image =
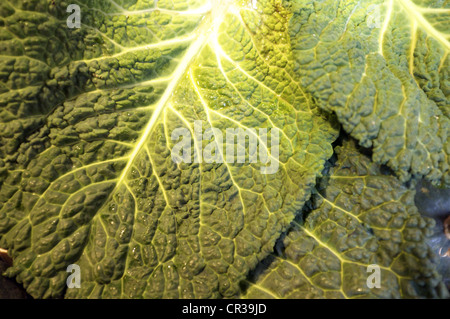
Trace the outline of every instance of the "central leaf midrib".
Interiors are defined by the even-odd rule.
[[[181,79],[188,69],[193,60],[201,50],[209,38],[211,27],[218,17],[213,17],[210,11],[208,19],[205,20],[196,32],[197,38],[189,47],[172,75],[172,79],[158,102],[152,115],[145,127],[142,134],[128,158],[129,158],[126,165],[121,174],[116,185],[116,188],[122,183],[132,165],[134,160],[150,135],[154,128],[155,124],[158,120],[162,111],[171,97]]]

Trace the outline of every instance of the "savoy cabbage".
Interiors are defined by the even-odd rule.
[[[436,268],[436,257],[425,242],[434,222],[420,215],[414,203],[414,185],[421,177],[440,187],[450,186],[449,169],[449,30],[450,2],[442,0],[157,0],[3,0],[0,5],[0,245],[15,261],[5,274],[23,284],[29,294],[37,298],[289,298],[352,298],[447,297],[447,291]],[[223,161],[225,153],[215,148],[214,156],[222,161],[198,162],[198,153],[219,142],[228,129],[257,130],[262,128],[279,131],[279,147],[274,150],[273,138],[249,135],[278,165],[275,174],[264,174],[262,162]],[[186,162],[174,162],[172,152],[177,143],[172,133],[181,127],[191,134],[194,144]],[[375,264],[381,268],[381,288],[371,289],[366,286],[367,266]],[[67,289],[67,267],[73,263],[81,268],[81,288]],[[77,4],[81,13],[80,27],[70,28],[68,4]],[[209,138],[198,138],[209,129]],[[246,149],[246,159],[254,154]]]

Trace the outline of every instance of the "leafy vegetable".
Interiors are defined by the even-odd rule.
[[[423,10],[406,1],[298,1],[266,0],[256,1],[160,0],[70,0],[81,7],[81,28],[70,29],[66,23],[68,2],[45,0],[6,0],[0,4],[0,248],[7,249],[15,264],[5,272],[22,284],[34,298],[215,298],[240,296],[241,283],[270,253],[309,199],[333,151],[332,143],[338,138],[340,124],[364,146],[373,146],[375,164],[346,145],[345,149],[363,163],[347,173],[358,174],[365,166],[369,174],[378,174],[379,164],[387,163],[405,182],[424,175],[432,182],[448,186],[448,42],[446,34],[447,2],[423,3]],[[334,202],[338,186],[345,187],[345,195],[366,205],[355,211],[369,219],[364,226],[356,216],[343,217],[339,209],[329,216],[325,208],[317,206],[308,217],[308,226],[289,231],[311,246],[328,245],[322,251],[331,258],[318,281],[297,290],[297,296],[353,297],[363,293],[370,297],[445,296],[433,257],[423,240],[429,225],[417,212],[412,201],[413,192],[393,177],[373,178],[390,192],[383,196],[398,204],[379,212],[380,199],[350,174],[357,187],[328,183],[317,186],[327,199]],[[229,159],[220,146],[228,130],[246,130],[248,145],[253,139],[279,169],[273,174],[264,174],[265,163],[249,161],[255,150],[247,148],[244,164],[236,153]],[[384,268],[385,284],[398,284],[376,292],[366,290],[361,265],[378,261]],[[334,231],[346,236],[357,230],[346,251],[337,237],[325,243],[319,223],[334,225],[333,217],[349,223]],[[190,133],[193,141],[185,162],[173,161],[173,153],[181,141],[172,134],[181,128]],[[81,289],[66,289],[67,265],[78,264],[81,270]],[[370,27],[368,7],[380,3],[383,27]],[[208,149],[215,161],[199,161],[199,154]],[[361,273],[357,281],[345,281],[349,270]],[[261,129],[269,130],[268,141],[254,133]],[[258,283],[247,292],[259,294],[263,284]],[[279,131],[279,148],[274,133]],[[339,263],[349,257],[348,265]],[[399,10],[399,19],[391,13]]]
[[[293,13],[290,23],[290,33],[293,52],[297,62],[296,68],[300,74],[305,91],[312,93],[321,108],[335,112],[344,129],[366,147],[373,147],[373,158],[375,162],[389,165],[403,181],[407,181],[412,176],[423,176],[436,183],[442,182],[448,187],[450,183],[449,166],[450,161],[449,82],[449,38],[450,4],[446,1],[435,0],[337,1],[312,1],[287,1]]]
[[[26,75],[13,71],[13,76],[24,80],[22,86],[9,79],[5,84],[10,90],[4,100],[9,102],[4,109],[12,118],[6,119],[8,130],[25,134],[23,143],[4,148],[6,171],[1,192],[4,202],[1,213],[2,245],[8,247],[17,262],[8,271],[8,275],[16,277],[34,297],[59,297],[65,292],[67,264],[77,263],[82,270],[82,288],[67,290],[66,297],[194,297],[198,298],[232,296],[238,292],[238,284],[257,263],[271,252],[276,240],[303,206],[325,162],[332,154],[331,144],[338,132],[291,77],[292,60],[287,33],[287,13],[267,3],[261,14],[236,7],[230,3],[217,3],[217,7],[205,8],[203,4],[180,2],[172,6],[161,1],[155,9],[140,3],[104,6],[104,2],[94,3],[93,14],[86,17],[87,30],[82,39],[93,38],[102,43],[100,52],[85,51],[53,64],[45,57],[3,57],[6,65],[16,66],[21,61],[34,63],[42,74],[48,63],[51,68],[49,78],[31,83],[26,81]],[[262,175],[259,164],[225,163],[174,163],[170,154],[175,142],[169,137],[176,128],[184,127],[193,132],[195,119],[224,132],[228,128],[277,128],[281,129],[279,169],[275,175]],[[32,105],[17,108],[10,95],[19,96],[24,92],[38,98],[50,89],[61,96],[46,108]],[[58,24],[56,18],[46,13],[33,15],[23,14],[24,23]],[[77,92],[64,92],[66,82],[77,83]],[[22,133],[31,125],[35,134]],[[6,21],[14,21],[16,13],[9,16]],[[11,26],[3,31],[14,33]],[[202,148],[195,139],[195,148]]]
[[[246,293],[247,298],[408,298],[423,296],[436,298],[447,296],[447,290],[435,268],[436,259],[425,241],[432,231],[434,220],[421,217],[414,205],[415,189],[402,186],[395,177],[386,174],[380,166],[373,163],[357,149],[352,141],[345,141],[343,145],[336,150],[338,159],[335,167],[331,168],[328,176],[323,178],[311,200],[311,207],[305,211],[306,218],[304,222],[300,219],[293,223],[293,227],[282,241],[282,248],[264,262],[270,266],[261,271],[252,280]],[[380,288],[371,290],[366,283],[371,272],[369,265],[380,265]]]

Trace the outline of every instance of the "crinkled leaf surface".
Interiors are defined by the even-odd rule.
[[[283,249],[262,263],[263,270],[256,272],[257,276],[249,280],[245,296],[251,298],[381,298],[444,297],[448,296],[447,290],[436,270],[436,257],[424,239],[432,233],[434,220],[421,217],[414,204],[415,189],[404,186],[393,176],[383,174],[383,170],[355,147],[354,142],[349,140],[337,149],[338,160],[336,164],[318,185],[318,191],[313,195],[310,210],[304,222],[300,219],[293,223],[293,227],[282,241]],[[367,285],[368,278],[374,271],[368,271],[368,265],[378,265],[380,269],[380,287],[371,289]]]
[[[82,13],[81,28],[72,30],[66,27],[66,2],[5,0],[0,3],[0,123],[0,247],[8,249],[15,264],[6,273],[17,278],[34,297],[97,297],[149,298],[234,296],[238,291],[238,284],[255,265],[272,251],[275,242],[307,200],[324,163],[332,154],[331,143],[338,133],[300,86],[294,70],[287,24],[290,16],[277,1],[259,1],[256,7],[229,1],[206,2],[202,1],[87,0],[69,1],[80,5]],[[262,174],[258,163],[173,163],[170,152],[177,141],[172,141],[171,134],[175,128],[186,128],[193,133],[195,120],[202,120],[203,128],[214,127],[224,134],[226,128],[280,128],[279,170],[273,175]],[[81,289],[65,289],[68,264],[78,264],[81,268]],[[200,142],[194,138],[193,150],[204,148],[208,141]],[[259,147],[271,147],[258,138]]]
[[[290,23],[289,31],[295,57],[297,62],[296,69],[301,75],[301,83],[317,100],[318,105],[326,110],[335,112],[344,129],[360,142],[361,146],[374,148],[373,158],[377,163],[386,164],[405,182],[412,176],[424,176],[432,182],[450,185],[449,165],[450,143],[449,63],[450,2],[439,0],[356,0],[336,1],[332,0],[318,1],[286,1],[286,6],[290,7],[293,13]]]

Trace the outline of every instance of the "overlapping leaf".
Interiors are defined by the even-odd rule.
[[[349,140],[344,142],[343,146],[337,148],[338,161],[318,186],[318,191],[313,196],[311,206],[304,223],[300,217],[282,241],[277,253],[265,260],[247,284],[246,297],[253,298],[381,298],[444,297],[449,295],[436,270],[436,260],[432,251],[427,245],[425,239],[432,232],[433,220],[421,218],[414,204],[414,189],[403,186],[395,177],[385,174],[380,166],[373,163],[368,156],[364,155],[355,147],[354,142]],[[372,275],[374,271],[373,265],[378,266],[380,271],[379,282]]]
[[[1,3],[0,100],[1,141],[0,148],[0,246],[7,249],[14,259],[14,266],[7,270],[35,297],[114,297],[131,298],[210,297],[233,296],[238,292],[238,284],[257,263],[271,252],[275,242],[307,200],[324,163],[332,154],[331,143],[338,134],[331,121],[324,116],[298,82],[294,71],[287,25],[290,14],[276,1],[259,1],[255,7],[227,1],[208,2],[196,1],[73,1],[82,8],[82,27],[71,31],[66,25],[66,2],[8,0]],[[280,146],[279,169],[274,175],[261,174],[259,163],[242,163],[173,163],[171,151],[177,141],[172,141],[171,134],[176,128],[187,128],[195,138],[194,122],[201,119],[204,130],[213,127],[224,133],[227,128],[280,129]],[[78,264],[81,268],[81,288],[65,290],[68,264]],[[208,143],[194,138],[191,158]],[[258,138],[258,147],[271,148]]]
[[[285,5],[294,13],[290,21],[290,35],[297,64],[296,69],[302,79],[301,83],[317,100],[319,106],[326,110],[335,112],[344,129],[360,142],[361,146],[374,148],[373,158],[377,163],[386,164],[395,171],[402,181],[407,181],[413,176],[424,176],[432,182],[450,185],[449,165],[450,161],[449,82],[449,40],[450,2],[438,0],[374,0],[285,1]]]

